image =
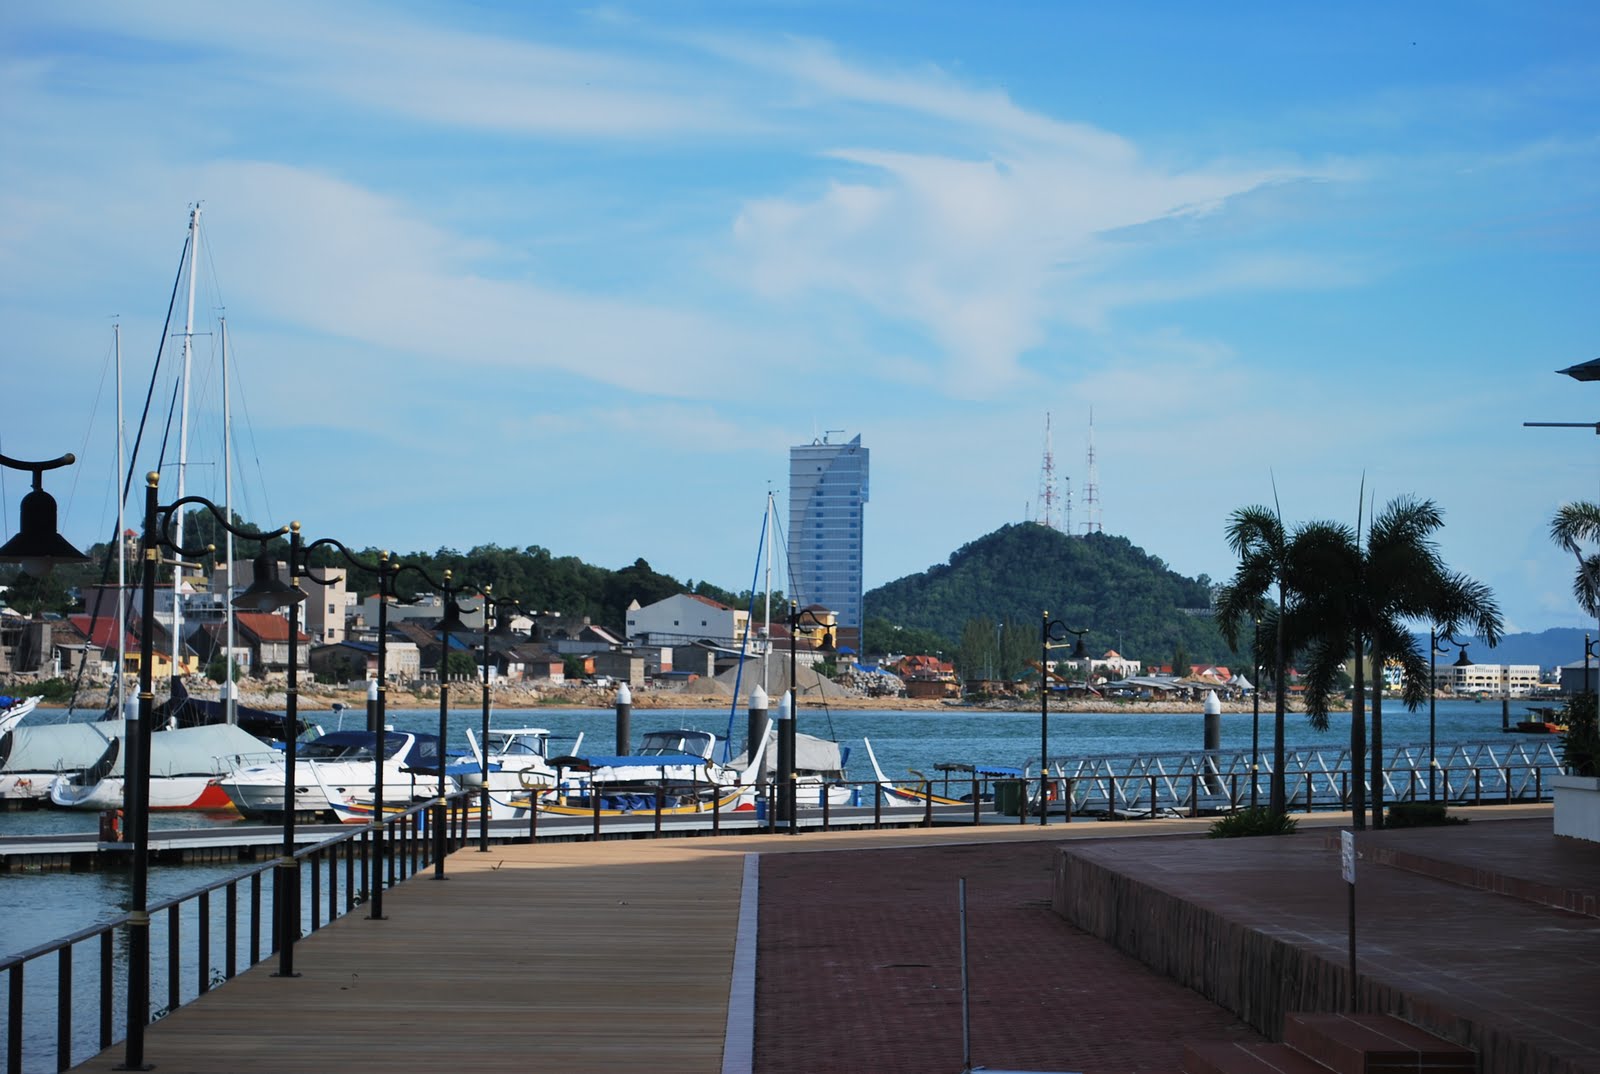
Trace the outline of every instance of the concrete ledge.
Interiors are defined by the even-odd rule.
[[[1340,1012],[1348,1007],[1349,987],[1345,955],[1345,887],[1338,879],[1337,854],[1322,851],[1320,836],[1307,835],[1251,840],[1143,839],[1137,849],[1107,841],[1065,845],[1057,851],[1051,907],[1070,923],[1208,998],[1275,1040],[1282,1040],[1290,1012]],[[1405,925],[1384,921],[1382,937],[1368,933],[1373,959],[1359,962],[1358,1010],[1387,1013],[1479,1054],[1483,1074],[1576,1074],[1600,1069],[1558,1020],[1559,1012],[1506,1009],[1502,998],[1517,994],[1518,964],[1501,965],[1507,990],[1485,992],[1480,981],[1457,981],[1476,990],[1468,1000],[1440,985],[1451,976],[1451,967],[1405,954]],[[1429,878],[1381,870],[1364,873],[1370,905],[1431,907],[1441,889]],[[1470,917],[1527,945],[1527,924],[1492,894],[1464,891],[1456,899],[1486,900]],[[1545,959],[1553,956],[1526,949],[1517,957]],[[1572,958],[1571,938],[1553,940]],[[1531,993],[1516,999],[1537,1005],[1544,1001]],[[1543,914],[1550,910],[1530,907],[1520,913]]]

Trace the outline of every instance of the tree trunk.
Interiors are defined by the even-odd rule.
[[[1374,686],[1371,708],[1371,748],[1372,788],[1371,827],[1376,830],[1384,827],[1383,815],[1385,799],[1382,735],[1382,702],[1384,685],[1383,660],[1378,641],[1375,637],[1372,643],[1373,677]]]
[[[1365,830],[1366,825],[1365,754],[1365,676],[1363,662],[1361,658],[1361,636],[1358,631],[1354,636],[1355,667],[1350,735],[1351,800],[1352,828],[1358,831]]]

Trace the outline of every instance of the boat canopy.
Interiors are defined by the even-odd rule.
[[[848,750],[835,741],[821,738],[797,731],[794,736],[795,742],[794,768],[797,773],[819,773],[834,778],[843,778],[848,754]],[[766,748],[763,752],[758,778],[769,779],[777,770],[776,728],[769,732]],[[734,768],[742,768],[749,761],[742,755],[731,763]]]
[[[302,742],[297,751],[297,757],[315,761],[370,761],[373,757],[377,739],[375,731],[333,731],[312,740]],[[384,759],[393,759],[414,741],[404,759],[407,766],[418,768],[432,768],[437,766],[439,753],[437,736],[387,730],[384,737]]]
[[[124,722],[119,720],[17,727],[0,737],[0,774],[76,771],[94,764],[105,752],[112,739],[123,733]]]

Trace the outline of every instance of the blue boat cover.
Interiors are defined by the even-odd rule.
[[[684,753],[645,756],[635,755],[618,756],[614,755],[571,755],[548,759],[550,767],[581,768],[624,767],[649,767],[699,765],[706,763],[704,758]]]

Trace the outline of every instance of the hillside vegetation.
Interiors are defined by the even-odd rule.
[[[1093,656],[1110,649],[1149,665],[1174,661],[1236,663],[1210,614],[1211,584],[1208,578],[1187,579],[1121,536],[1097,533],[1075,538],[1034,523],[1010,524],[961,548],[945,563],[874,589],[865,595],[866,649],[896,649],[895,639],[942,640],[946,656],[964,655],[964,664],[976,665],[985,622],[988,634],[1015,634],[1001,639],[997,673],[1014,673],[1018,660],[1038,659],[1039,625],[1043,610],[1074,628],[1088,628],[1084,643]],[[981,674],[981,666],[959,667],[964,675]]]

